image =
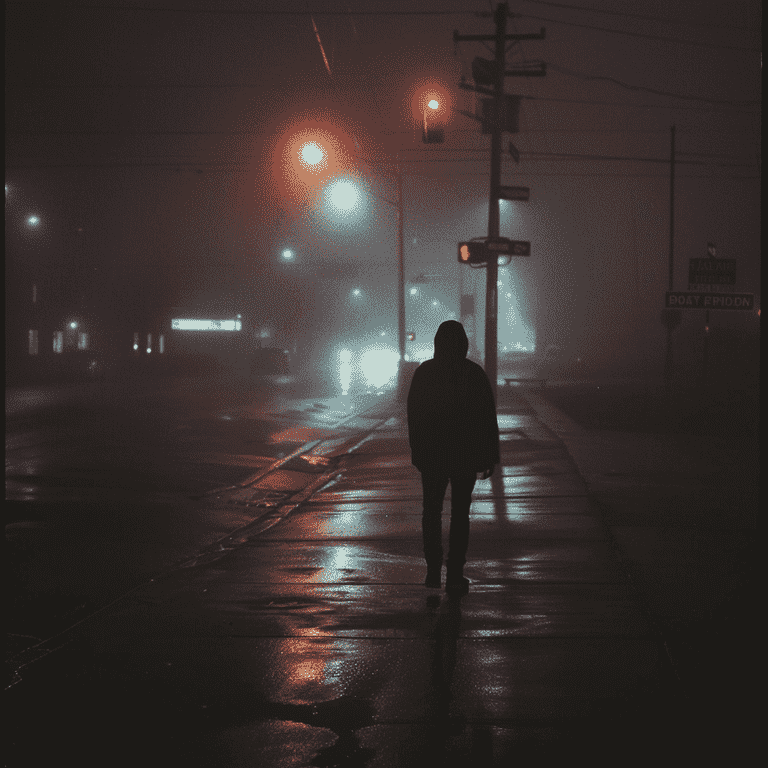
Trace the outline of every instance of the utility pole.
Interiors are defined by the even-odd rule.
[[[491,155],[488,230],[488,241],[498,240],[500,236],[500,212],[502,137],[504,131],[517,132],[517,117],[510,108],[511,99],[504,94],[504,76],[542,76],[547,73],[543,64],[537,69],[528,68],[505,72],[505,47],[508,40],[544,39],[546,31],[542,28],[540,33],[506,35],[507,18],[509,14],[508,3],[498,3],[494,16],[496,35],[460,35],[454,30],[453,42],[466,41],[495,41],[495,54],[493,62],[477,58],[473,61],[473,76],[476,82],[493,86],[493,91],[480,85],[472,86],[462,83],[462,88],[492,96],[490,115],[491,141]],[[498,337],[498,256],[494,253],[486,262],[486,268],[485,367],[485,371],[490,381],[495,399],[497,387]],[[510,145],[510,152],[519,157],[516,149]],[[461,111],[467,116],[479,119],[476,115]]]
[[[398,389],[401,395],[404,384],[403,370],[405,359],[405,307],[404,288],[405,284],[404,277],[404,241],[403,180],[401,168],[399,162],[396,168],[397,182],[397,207],[398,237],[397,246],[398,268],[398,348],[399,354],[398,377]]]
[[[495,17],[496,29],[495,52],[495,76],[492,115],[491,159],[489,200],[488,233],[489,239],[497,239],[500,234],[499,190],[501,178],[501,146],[502,138],[501,107],[504,90],[505,38],[508,9],[507,3],[500,3],[496,9]],[[498,325],[498,256],[487,261],[486,285],[485,350],[485,370],[490,380],[495,402],[497,385]]]
[[[668,290],[673,292],[674,260],[674,190],[675,168],[675,126],[671,125],[670,171],[670,209],[669,232],[668,279]],[[664,379],[665,391],[669,392],[671,387],[672,367],[672,339],[673,331],[679,321],[679,310],[670,310],[663,315],[666,327],[666,350],[664,372]]]

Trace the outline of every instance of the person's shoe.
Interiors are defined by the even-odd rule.
[[[440,588],[441,584],[441,575],[442,563],[438,563],[434,565],[428,565],[427,570],[427,575],[424,583],[427,588]]]
[[[469,588],[469,580],[465,577],[462,576],[458,577],[453,577],[449,576],[446,583],[445,591],[451,596],[462,596],[468,594]]]

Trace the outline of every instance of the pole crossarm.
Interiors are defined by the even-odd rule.
[[[497,35],[460,35],[457,30],[454,30],[453,39],[454,42],[476,41],[497,41]],[[503,36],[504,40],[545,40],[545,28],[542,27],[540,33],[507,34]]]

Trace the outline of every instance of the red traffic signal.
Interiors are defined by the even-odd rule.
[[[470,241],[468,242],[460,242],[458,245],[458,262],[463,263],[474,264],[487,262],[491,258],[495,258],[496,254],[491,255],[485,243],[481,241]]]

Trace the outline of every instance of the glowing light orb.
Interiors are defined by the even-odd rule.
[[[439,106],[439,102],[434,99],[433,99],[428,102],[428,107],[434,110],[436,110]]]
[[[290,249],[287,249],[283,250],[282,255],[284,259],[289,260],[293,258],[293,253]]]
[[[360,193],[356,184],[351,181],[345,180],[338,180],[331,185],[328,192],[328,198],[330,203],[333,208],[340,212],[346,212],[351,211],[358,207],[360,200]]]
[[[318,144],[314,142],[308,142],[303,145],[300,152],[302,160],[309,165],[317,165],[323,162],[325,158],[325,153],[322,147]]]
[[[387,345],[377,344],[365,350],[361,355],[359,365],[363,376],[367,384],[372,387],[381,388],[389,384],[393,384],[397,375],[399,356],[398,351]]]
[[[39,224],[40,220],[36,215],[32,215],[28,217],[28,224],[32,226],[35,226]]]

